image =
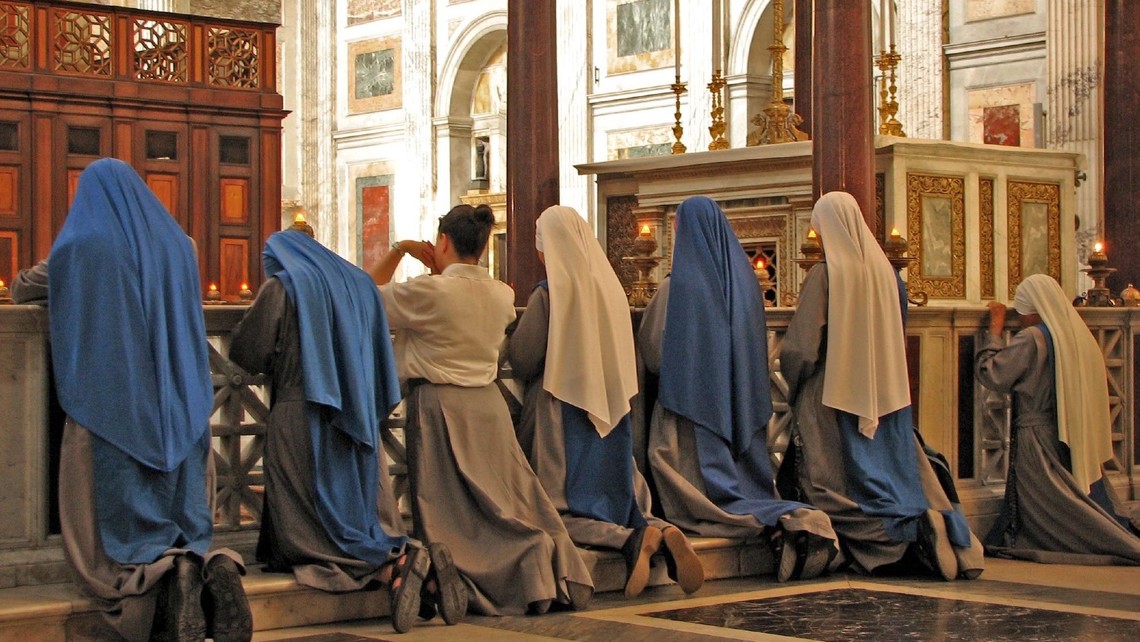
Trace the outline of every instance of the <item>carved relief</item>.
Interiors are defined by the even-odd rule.
[[[208,45],[209,57],[208,74],[210,85],[237,88],[256,88],[260,87],[259,66],[260,32],[230,27],[210,27],[208,31]]]
[[[907,203],[908,253],[918,260],[908,270],[908,289],[926,292],[931,298],[960,298],[966,295],[965,254],[964,178],[956,177],[931,176],[907,174]]]
[[[54,37],[52,41],[54,70],[87,75],[108,76],[113,75],[113,62],[111,38],[111,15],[56,8],[53,12]]]
[[[30,57],[29,6],[10,3],[0,3],[0,68],[29,69],[31,65]]]
[[[1060,281],[1061,276],[1060,237],[1060,186],[1056,184],[1032,183],[1009,181],[1007,185],[1008,235],[1008,294],[1011,299],[1022,279],[1034,273],[1045,273]]]
[[[981,298],[986,299],[993,299],[995,295],[995,252],[994,229],[995,214],[994,201],[994,179],[979,179],[979,234]]]
[[[141,80],[157,80],[184,83],[188,80],[187,28],[186,23],[137,18],[134,21],[133,45],[135,77]]]
[[[635,195],[608,197],[607,202],[607,255],[624,288],[629,289],[637,278],[637,270],[630,264],[621,259],[627,256],[633,256],[633,240],[637,233],[637,221],[633,211],[638,201]]]

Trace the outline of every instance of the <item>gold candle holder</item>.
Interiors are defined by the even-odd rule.
[[[312,238],[315,238],[315,232],[313,227],[307,222],[303,212],[299,212],[295,215],[293,224],[288,229],[301,232]]]
[[[892,267],[901,275],[901,270],[908,267],[918,259],[907,255],[908,242],[896,228],[892,228],[888,237],[883,243],[884,253]],[[914,305],[923,306],[927,305],[929,298],[928,294],[920,290],[911,291],[908,286],[907,291],[908,302]]]
[[[806,272],[809,270],[821,261],[823,257],[823,250],[816,233],[810,226],[804,241],[799,248],[803,258],[793,260]]]
[[[902,124],[897,118],[899,107],[896,95],[897,90],[896,77],[897,66],[901,60],[901,55],[897,53],[895,45],[891,44],[889,52],[884,49],[876,59],[877,68],[882,72],[880,78],[880,104],[878,109],[880,118],[879,134],[905,137]]]
[[[768,266],[764,258],[761,256],[756,259],[754,265],[754,269],[761,291],[763,302],[765,307],[774,307],[776,304],[776,298],[777,294],[775,290],[776,283],[772,281]],[[772,293],[772,298],[769,298],[769,293]]]
[[[773,6],[774,27],[772,44],[768,46],[772,60],[772,98],[769,105],[750,122],[758,127],[748,134],[747,145],[752,146],[808,140],[809,136],[797,127],[803,122],[802,117],[793,111],[784,103],[783,74],[783,57],[787,49],[783,42],[784,27],[783,10],[783,0],[775,0]]]
[[[253,294],[247,283],[243,282],[240,287],[238,296],[240,301],[247,303],[251,302],[253,298]]]
[[[1089,267],[1081,270],[1093,280],[1094,286],[1087,291],[1086,305],[1093,307],[1108,307],[1115,304],[1111,292],[1106,286],[1105,281],[1109,275],[1117,271],[1115,268],[1108,267],[1108,261],[1104,244],[1098,241],[1094,244],[1093,249],[1088,258]]]
[[[672,147],[672,154],[676,155],[685,153],[687,148],[681,141],[684,130],[681,124],[681,97],[686,91],[686,84],[682,83],[679,74],[675,76],[675,82],[670,86],[675,96],[675,123],[672,129],[673,134],[676,140]]]
[[[221,294],[216,283],[210,283],[205,296],[205,302],[211,304],[216,304],[221,303]]]
[[[11,302],[11,298],[10,289],[2,279],[0,279],[0,303],[7,303]]]
[[[656,292],[657,286],[652,277],[652,271],[663,258],[655,255],[658,245],[651,228],[648,224],[643,224],[633,242],[634,256],[621,259],[630,263],[638,270],[638,278],[633,284],[628,294],[628,300],[631,307],[645,307]]]
[[[712,95],[711,124],[709,128],[711,139],[708,150],[713,151],[728,149],[730,145],[724,135],[727,128],[724,116],[723,95],[723,89],[727,85],[719,69],[714,72],[711,82],[707,86]]]

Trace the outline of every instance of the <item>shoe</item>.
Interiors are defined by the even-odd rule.
[[[650,573],[650,562],[653,555],[660,548],[662,541],[662,532],[656,527],[649,526],[635,529],[622,546],[621,551],[626,563],[627,579],[625,586],[624,593],[627,598],[634,598],[641,594],[647,585]]]
[[[433,612],[437,610],[447,625],[454,625],[460,623],[467,612],[468,598],[467,590],[448,548],[441,541],[427,545],[431,564],[427,579],[424,583],[424,591],[428,596]],[[425,614],[424,603],[421,599],[420,617]],[[430,591],[427,587],[434,581],[435,591]]]
[[[202,606],[202,569],[198,560],[182,553],[174,558],[174,567],[164,577],[162,591],[159,597],[155,615],[154,632],[151,639],[158,642],[179,642],[204,640],[206,636],[206,621]]]
[[[826,571],[838,552],[835,541],[801,531],[782,531],[782,535],[777,537],[774,544],[779,562],[777,573],[777,580],[782,583],[792,580],[805,580],[817,577]]]
[[[205,569],[206,578],[202,595],[202,605],[207,624],[206,635],[216,642],[248,642],[252,639],[253,627],[252,615],[242,582],[240,569],[234,560],[224,555],[216,555],[207,562]]]
[[[667,567],[670,572],[670,576],[677,582],[686,594],[690,594],[700,589],[705,579],[704,570],[700,560],[693,549],[689,541],[678,527],[670,526],[662,531],[663,539],[665,546]]]
[[[958,574],[958,563],[948,536],[943,515],[935,510],[929,508],[919,522],[918,539],[919,550],[927,564],[945,580],[950,581],[954,580]]]
[[[421,589],[430,567],[430,557],[426,550],[409,544],[405,548],[405,553],[392,562],[392,576],[389,585],[391,619],[394,630],[399,633],[405,633],[411,629],[420,611],[421,601]]]
[[[591,601],[594,590],[592,586],[568,580],[566,582],[569,602],[572,609],[576,611],[581,611],[586,609]]]

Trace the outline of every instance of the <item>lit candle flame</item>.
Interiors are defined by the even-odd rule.
[[[817,238],[817,235],[814,229],[809,227],[807,234],[807,237],[811,239]]]
[[[210,284],[209,285],[209,289],[212,293],[213,292],[218,290],[217,285],[213,283],[212,283]]]
[[[247,283],[242,283],[240,287],[241,290],[248,290],[249,288]]]
[[[651,233],[651,227],[647,224],[643,224],[640,230],[640,235],[647,238]]]
[[[899,238],[902,236],[897,228],[892,228],[890,232],[891,239],[892,238]]]
[[[297,213],[294,218],[294,223],[305,223],[306,221],[304,214],[300,213]]]
[[[1103,243],[1099,242],[1094,243],[1094,252],[1099,253],[1103,252],[1104,247]]]
[[[0,288],[1,288],[5,287],[5,283],[4,280],[0,279]]]
[[[756,270],[761,270],[765,268],[765,261],[763,257],[758,257],[755,262],[755,266]]]

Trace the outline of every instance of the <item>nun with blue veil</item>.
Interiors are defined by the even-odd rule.
[[[394,494],[378,427],[401,398],[389,329],[382,301],[370,276],[298,229],[277,232],[268,239],[262,258],[267,279],[240,325],[234,330],[229,358],[250,372],[272,375],[272,403],[265,439],[265,498],[257,557],[272,571],[291,571],[299,584],[330,592],[344,592],[388,586],[393,628],[402,633],[411,627],[421,608],[420,590],[429,573],[429,553],[408,540]],[[462,591],[462,585],[445,555],[436,571],[454,590]],[[436,557],[447,550],[439,544]]]
[[[672,270],[646,309],[639,331],[639,347],[646,369],[660,378],[648,431],[648,460],[653,483],[666,519],[695,536],[752,539],[772,543],[778,564],[777,577],[780,581],[811,578],[825,572],[839,549],[828,516],[811,506],[777,496],[767,441],[767,428],[772,412],[765,317],[761,292],[749,260],[719,206],[707,196],[687,198],[677,209]]]
[[[981,545],[939,483],[914,430],[905,353],[904,327],[906,298],[902,283],[871,233],[853,196],[833,191],[818,199],[811,220],[824,249],[824,261],[811,269],[802,284],[798,306],[781,347],[780,362],[795,416],[792,455],[783,464],[791,467],[800,499],[828,513],[839,537],[845,559],[857,572],[933,572],[947,580],[978,577],[984,565]]]
[[[682,531],[651,514],[650,492],[634,461],[630,405],[638,390],[636,357],[630,309],[621,283],[586,221],[571,207],[551,206],[536,221],[536,246],[549,278],[534,289],[509,343],[508,355],[515,379],[525,383],[522,415],[518,428],[519,442],[561,517],[573,542],[579,546],[621,550],[626,562],[625,596],[636,597],[648,583],[651,557],[662,547],[681,587],[687,594],[698,590],[704,581],[703,567]]]
[[[1050,275],[1030,275],[1017,286],[1014,304],[1023,328],[1006,343],[1003,336],[1007,306],[999,302],[990,302],[990,330],[982,335],[976,359],[977,379],[984,387],[1012,395],[1013,407],[1008,475],[1002,508],[985,542],[988,554],[1047,563],[1102,565],[1140,565],[1140,538],[1133,522],[1119,513],[1120,503],[1104,474],[1105,465],[1113,459],[1109,395],[1104,358],[1098,343],[1057,282]]]
[[[229,549],[212,550],[214,476],[209,422],[213,401],[197,263],[192,243],[131,166],[117,160],[104,158],[91,164],[81,175],[69,214],[52,248],[46,269],[53,364],[59,401],[67,416],[61,449],[60,506],[63,549],[81,587],[95,598],[109,624],[126,640],[250,639],[253,625],[239,575],[244,573],[241,557]]]

